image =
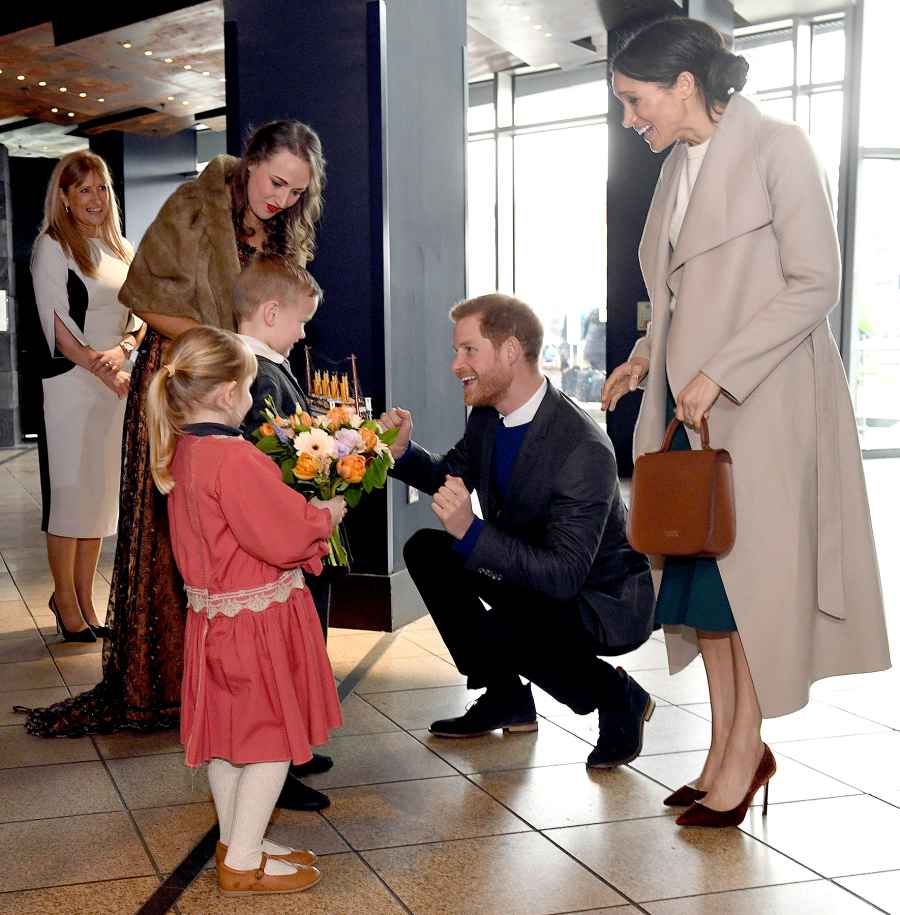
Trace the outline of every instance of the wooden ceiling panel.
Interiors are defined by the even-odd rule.
[[[196,113],[225,106],[223,12],[221,0],[212,0],[123,28],[56,46],[50,22],[0,37],[0,118],[20,116],[48,122],[60,128],[71,128],[104,117],[104,128],[147,133],[169,134],[192,124]],[[114,121],[105,120],[111,115],[150,108],[158,113]]]

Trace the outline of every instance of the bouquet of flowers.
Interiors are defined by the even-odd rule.
[[[398,435],[398,429],[385,430],[373,419],[364,420],[353,410],[345,406],[335,406],[322,416],[312,416],[298,408],[290,417],[280,417],[270,397],[264,414],[267,420],[255,431],[256,446],[280,466],[284,482],[308,498],[317,497],[325,501],[343,495],[349,508],[356,507],[363,495],[385,486],[389,469],[394,465],[389,447]],[[329,554],[322,561],[327,565],[349,568],[348,554],[339,528],[333,532],[329,542]]]

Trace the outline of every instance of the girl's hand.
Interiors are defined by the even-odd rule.
[[[699,431],[704,418],[708,419],[712,407],[720,395],[721,387],[707,376],[699,372],[680,392],[676,400],[676,411],[675,416],[691,428]]]
[[[347,511],[346,499],[342,496],[338,496],[328,500],[322,500],[315,497],[310,499],[310,503],[318,508],[327,510],[331,513],[332,519],[332,527],[335,528],[343,521]]]
[[[601,409],[613,411],[621,397],[636,390],[649,371],[649,360],[642,357],[635,357],[629,361],[618,366],[609,376],[604,386],[601,398]]]

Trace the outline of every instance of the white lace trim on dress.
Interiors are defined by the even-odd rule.
[[[191,587],[185,584],[189,608],[199,613],[205,612],[210,619],[217,614],[233,617],[245,609],[255,612],[262,612],[273,604],[286,602],[293,590],[305,588],[305,584],[302,570],[298,568],[283,573],[277,580],[255,588],[210,595],[207,589]]]

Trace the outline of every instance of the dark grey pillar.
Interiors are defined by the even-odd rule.
[[[21,440],[16,342],[15,273],[13,255],[13,237],[11,193],[8,150],[0,144],[0,447],[7,447],[19,444]]]
[[[465,8],[464,0],[336,0],[299,5],[293,0],[226,0],[226,69],[228,76],[228,149],[237,154],[250,128],[277,118],[298,118],[308,123],[320,134],[328,164],[326,205],[318,236],[319,250],[310,268],[325,289],[326,301],[307,331],[312,348],[329,358],[358,355],[361,379],[377,410],[395,403],[413,410],[416,438],[437,451],[446,448],[461,435],[465,418],[460,391],[450,375],[449,307],[464,296]],[[355,572],[335,590],[333,623],[369,628],[394,628],[422,611],[402,563],[402,544],[415,529],[435,523],[426,498],[408,505],[405,487],[392,482],[388,493],[369,498],[353,514],[350,527]],[[294,353],[294,366],[302,370],[302,352]]]
[[[166,137],[160,137],[111,131],[92,137],[90,143],[91,150],[103,157],[111,170],[114,188],[124,215],[124,233],[136,248],[147,228],[156,216],[161,206],[176,188],[195,174],[197,161],[197,133],[191,129]]]

